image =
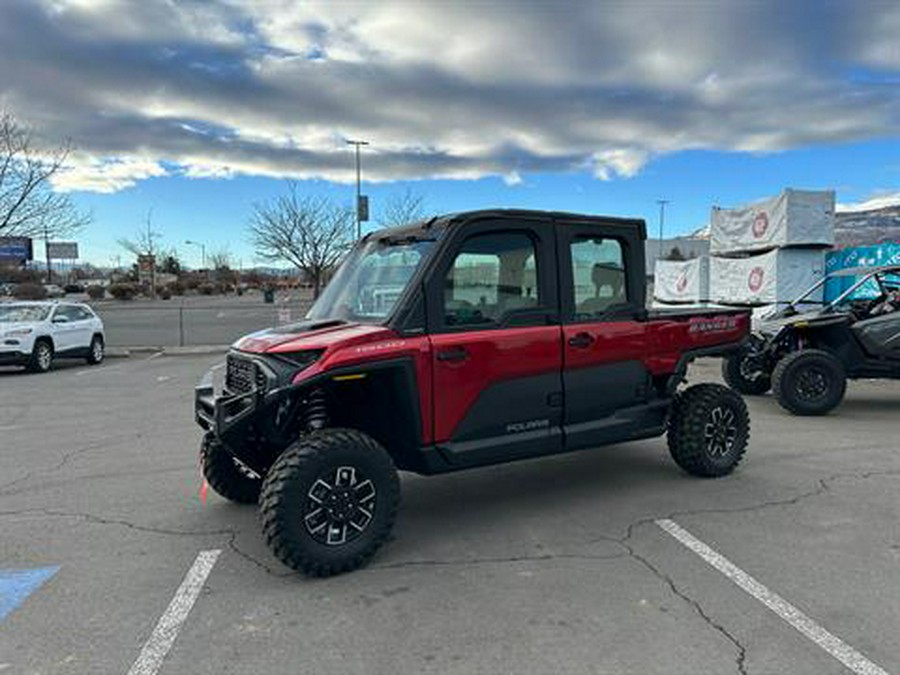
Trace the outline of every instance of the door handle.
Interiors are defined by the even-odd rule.
[[[595,339],[592,335],[586,332],[580,332],[568,339],[568,345],[577,348],[588,348],[594,343]]]
[[[443,350],[437,353],[437,358],[439,361],[450,362],[457,362],[462,361],[468,358],[469,354],[468,350],[464,347],[459,346]]]

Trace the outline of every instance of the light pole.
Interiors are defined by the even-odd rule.
[[[201,250],[202,262],[202,266],[205,271],[206,268],[206,262],[205,245],[202,243],[189,240],[186,240],[184,244],[200,246]]]
[[[351,140],[347,139],[346,144],[355,146],[356,162],[356,236],[358,240],[361,236],[361,177],[360,154],[360,146],[365,146],[369,145],[368,141],[358,140]]]
[[[661,199],[656,201],[660,205],[659,224],[659,259],[663,260],[663,236],[665,213],[665,208],[668,203],[670,203],[670,200]]]

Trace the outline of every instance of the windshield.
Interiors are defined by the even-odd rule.
[[[8,305],[0,305],[0,323],[5,322],[32,322],[45,320],[50,311],[49,307],[37,305],[23,305],[12,304]]]
[[[388,317],[419,266],[426,260],[435,243],[435,239],[397,239],[383,238],[360,243],[354,248],[341,265],[334,277],[306,315],[311,320],[337,319],[367,323],[380,323]]]

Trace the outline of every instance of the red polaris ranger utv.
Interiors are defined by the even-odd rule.
[[[202,466],[209,484],[228,500],[259,504],[265,538],[276,556],[292,568],[323,577],[363,565],[389,536],[399,505],[398,469],[433,474],[668,434],[669,453],[683,470],[700,477],[730,474],[745,452],[749,430],[748,412],[738,393],[717,384],[700,384],[678,392],[690,360],[700,355],[721,355],[742,346],[750,330],[749,314],[742,311],[648,311],[645,307],[644,221],[517,210],[492,210],[449,215],[407,227],[374,232],[358,242],[303,322],[254,333],[237,341],[228,356],[223,384],[215,385],[212,370],[195,391],[196,420],[206,432],[202,445]]]

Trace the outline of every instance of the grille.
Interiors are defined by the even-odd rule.
[[[250,392],[257,383],[257,368],[253,362],[233,355],[228,355],[227,360],[225,386],[230,392],[240,394]]]

